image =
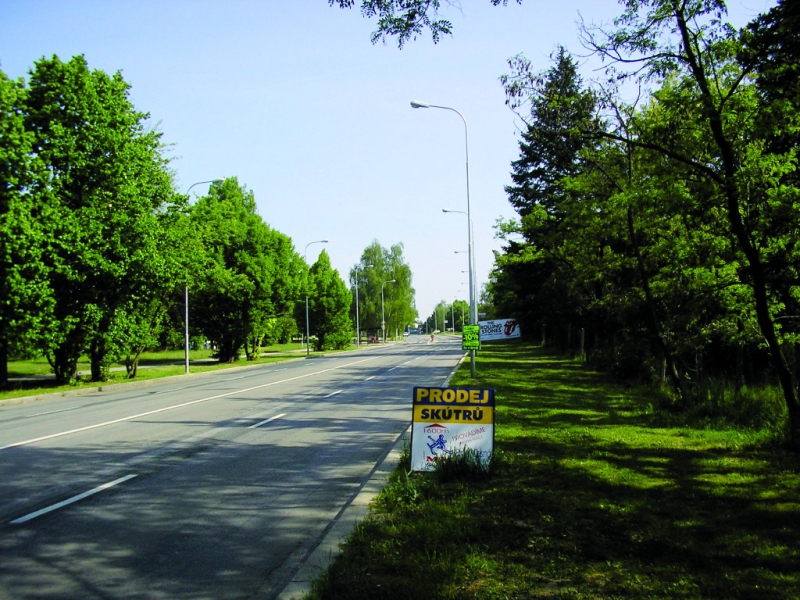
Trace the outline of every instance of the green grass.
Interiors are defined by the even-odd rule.
[[[38,375],[48,375],[53,372],[45,357],[41,357],[30,360],[12,360],[8,362],[9,377],[22,377]],[[139,361],[139,366],[165,365],[175,363],[184,363],[184,350],[169,350],[167,351],[155,351],[143,352]],[[302,350],[305,346],[299,343],[289,343],[285,344],[278,344],[262,347],[262,353],[276,353]],[[190,350],[190,361],[211,359],[215,351],[208,349],[201,349],[197,350]],[[87,371],[91,368],[88,358],[84,356],[78,362],[78,371]],[[113,363],[111,367],[123,367],[125,363]],[[240,364],[245,360],[243,355]]]
[[[660,414],[653,390],[625,388],[573,361],[520,342],[484,346],[476,364],[480,385],[495,388],[497,400],[496,450],[490,478],[448,480],[431,473],[407,473],[407,457],[373,505],[372,515],[359,525],[325,575],[316,583],[310,599],[403,598],[450,599],[543,598],[728,598],[787,599],[800,597],[800,459],[776,445],[774,428],[738,430],[719,421]],[[472,385],[468,364],[464,364],[450,385]]]

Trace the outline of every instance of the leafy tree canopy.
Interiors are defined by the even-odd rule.
[[[382,247],[376,239],[363,252],[360,262],[350,272],[351,287],[355,287],[356,277],[358,278],[358,289],[360,322],[362,329],[380,329],[382,321],[385,317],[387,335],[395,330],[402,331],[417,318],[411,269],[403,256],[403,245],[399,243],[387,248]],[[351,316],[355,320],[355,304],[351,309]],[[383,287],[383,305],[381,301],[381,291]]]
[[[57,328],[41,338],[40,344],[47,351],[58,380],[65,381],[74,375],[77,358],[86,350],[92,363],[92,378],[103,379],[109,362],[120,349],[113,332],[118,329],[115,319],[134,298],[148,294],[153,266],[161,264],[163,247],[159,247],[161,212],[181,201],[175,195],[158,133],[145,127],[148,114],[137,111],[128,98],[129,87],[119,72],[111,76],[99,70],[90,70],[83,56],[77,56],[65,63],[56,56],[37,61],[30,75],[24,110],[26,130],[32,135],[31,154],[47,168],[46,186],[37,196],[39,214],[47,214],[47,250],[41,257],[47,269]]]
[[[202,241],[204,256],[195,257],[194,268],[200,270],[202,276],[191,296],[191,313],[194,317],[194,324],[217,346],[220,362],[236,361],[243,346],[250,359],[272,325],[272,320],[292,312],[300,291],[301,281],[297,274],[301,261],[288,237],[270,228],[257,213],[254,193],[239,184],[234,176],[219,182],[212,183],[207,196],[200,198],[192,208],[192,216]]]
[[[361,0],[361,13],[365,18],[378,18],[378,29],[371,34],[371,43],[384,42],[390,37],[397,37],[398,48],[402,48],[407,41],[414,40],[426,30],[429,30],[434,43],[438,43],[443,35],[452,35],[452,23],[438,16],[441,0]],[[356,5],[356,0],[328,0],[331,6],[337,5],[341,8],[352,8]],[[508,0],[490,0],[492,5],[507,5]],[[445,0],[446,4],[460,8],[460,3],[456,0]],[[519,4],[523,0],[516,0]]]

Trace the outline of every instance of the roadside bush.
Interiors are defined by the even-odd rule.
[[[351,345],[352,343],[352,334],[348,331],[338,331],[338,332],[327,334],[324,339],[323,349],[328,350],[334,349],[337,350],[341,350]]]

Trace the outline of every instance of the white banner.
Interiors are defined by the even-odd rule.
[[[500,319],[496,320],[479,321],[480,331],[480,338],[481,342],[517,338],[521,337],[521,332],[517,322],[513,319]]]
[[[490,458],[493,452],[494,432],[494,390],[474,388],[432,388],[414,387],[413,392],[413,404],[411,450],[411,468],[415,471],[424,471],[433,469],[437,458],[444,458],[468,448],[478,453],[482,460]]]

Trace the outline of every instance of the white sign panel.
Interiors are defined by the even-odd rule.
[[[413,391],[414,399],[412,422],[411,457],[411,468],[415,471],[424,471],[432,469],[437,458],[445,458],[451,454],[469,448],[478,452],[487,459],[492,455],[494,438],[494,389],[460,388],[437,388],[415,387]]]
[[[500,319],[496,320],[479,321],[480,331],[480,338],[481,342],[488,341],[518,338],[522,335],[520,329],[515,319]]]

